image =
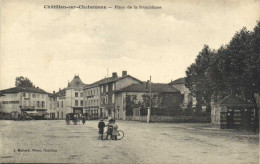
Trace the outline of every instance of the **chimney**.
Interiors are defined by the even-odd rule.
[[[55,94],[55,91],[53,91],[53,94]]]
[[[127,71],[122,71],[122,77],[125,76],[127,76]]]
[[[113,78],[117,78],[118,76],[116,72],[113,72],[112,75]]]

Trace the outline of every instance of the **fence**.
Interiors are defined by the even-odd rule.
[[[154,116],[156,115],[152,116],[151,117],[150,121],[153,122],[206,122],[210,123],[211,121],[211,120],[210,116]],[[146,122],[147,120],[147,116],[126,116],[126,120],[133,121],[137,121]]]

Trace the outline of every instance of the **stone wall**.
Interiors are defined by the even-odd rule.
[[[210,116],[151,116],[151,122],[206,122],[210,123],[211,121],[211,120]],[[127,115],[126,120],[131,121],[137,121],[146,122],[147,120],[147,116],[128,116]]]

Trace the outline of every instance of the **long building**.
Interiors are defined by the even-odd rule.
[[[112,77],[110,77],[100,80],[85,87],[84,90],[86,97],[85,96],[86,105],[85,103],[86,112],[94,116],[108,118],[106,117],[111,117],[113,118],[117,115],[119,111],[116,110],[115,101],[115,91],[123,88],[133,84],[138,84],[142,83],[141,81],[137,79],[130,75],[127,75],[127,71],[122,71],[122,75],[120,78],[115,71],[112,73]]]
[[[50,109],[48,105],[47,106],[48,100],[48,93],[43,90],[39,88],[27,87],[13,87],[15,88],[4,89],[6,90],[1,90],[0,93],[3,96],[0,96],[0,112],[3,113],[10,113],[15,112],[19,113],[24,112],[29,113],[33,113],[46,118],[49,117],[48,114]]]

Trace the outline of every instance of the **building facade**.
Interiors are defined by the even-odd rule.
[[[65,119],[66,114],[69,113],[79,113],[83,114],[84,102],[83,88],[87,85],[81,81],[80,77],[75,75],[71,82],[69,82],[67,87],[61,90],[61,89],[56,93],[57,101],[57,106],[56,119]]]
[[[121,119],[125,120],[127,116],[134,116],[147,115],[147,104],[149,107],[149,101],[150,97],[149,90],[146,84],[133,84],[129,86],[116,91],[116,99],[115,103],[116,109],[116,113],[115,118],[117,119]],[[169,112],[178,108],[182,105],[183,99],[183,97],[179,90],[167,84],[152,84],[151,86],[152,106],[152,110],[154,110],[154,114],[164,112],[168,110]],[[131,111],[126,111],[129,110]]]
[[[139,84],[142,82],[141,81],[129,75],[127,75],[127,71],[122,71],[122,76],[120,77],[119,78],[116,72],[112,73],[112,77],[109,77],[98,81],[85,87],[84,90],[85,95],[86,107],[85,105],[86,110],[90,115],[105,118],[114,118],[117,113],[115,105],[115,91],[123,88],[128,86],[132,84]]]
[[[8,89],[4,90],[1,90],[0,92],[3,96],[0,97],[0,101],[1,105],[0,111],[3,113],[9,113],[16,112],[18,113],[25,112],[29,114],[32,113],[36,114],[39,116],[43,116],[48,119],[50,110],[48,104],[48,93],[43,90],[39,88],[19,87],[15,87],[13,88]]]
[[[173,81],[172,81],[168,84],[174,87],[179,90],[181,94],[182,94],[184,98],[183,101],[183,105],[182,107],[183,109],[188,108],[189,102],[190,104],[190,105],[195,107],[196,105],[196,99],[193,98],[190,91],[185,85],[185,78],[181,78],[177,79]]]

